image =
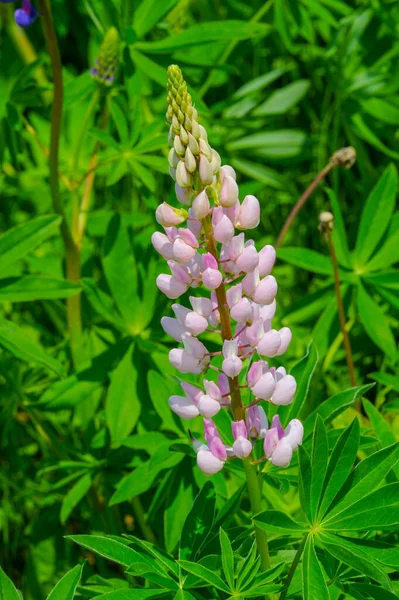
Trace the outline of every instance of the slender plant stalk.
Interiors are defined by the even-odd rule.
[[[248,492],[252,513],[257,514],[262,511],[262,499],[259,474],[256,464],[252,464],[253,458],[251,453],[244,461],[244,469],[246,476]],[[231,327],[228,304],[227,304],[225,284],[223,282],[216,290],[222,335],[223,340],[230,340],[233,338]],[[245,412],[241,397],[241,393],[238,378],[229,378],[232,405],[232,409],[236,422],[245,419]],[[270,568],[270,559],[266,532],[255,525],[255,535],[258,549],[261,559],[261,566],[264,571]],[[218,257],[210,216],[204,219],[204,227],[206,238],[207,249],[217,261]]]
[[[293,561],[290,568],[285,581],[283,590],[282,590],[280,595],[279,600],[285,600],[292,580],[301,557],[307,540],[308,534],[306,534],[302,540],[298,548]]]
[[[66,266],[67,278],[71,281],[76,283],[80,282],[80,258],[78,248],[74,240],[66,218],[64,206],[61,198],[59,182],[59,146],[61,130],[63,97],[62,63],[52,16],[51,6],[49,0],[38,0],[39,10],[41,16],[44,35],[48,52],[50,57],[54,88],[51,119],[50,149],[49,162],[51,195],[54,212],[62,217],[60,229],[66,253]],[[80,295],[76,295],[67,299],[67,317],[73,363],[76,368],[80,363],[81,353],[81,336]]]
[[[140,499],[138,496],[134,496],[131,501],[135,516],[145,540],[151,543],[156,543],[156,537],[149,524],[147,523],[145,513]]]
[[[251,23],[258,23],[261,19],[272,6],[273,4],[273,0],[268,0],[255,14],[249,21]],[[222,66],[224,64],[239,42],[239,40],[236,40],[229,43],[217,63],[218,67]],[[215,75],[216,69],[211,70],[207,78],[203,84],[199,91],[199,95],[202,99],[212,85]]]
[[[337,165],[332,164],[334,163],[329,162],[319,173],[312,182],[299,199],[292,209],[283,226],[278,237],[275,247],[277,249],[280,247],[293,221],[304,205],[313,192],[318,186],[328,173]]]
[[[332,231],[327,228],[327,238],[333,266],[334,282],[340,326],[343,337],[346,359],[350,380],[352,387],[356,387],[356,381],[355,372],[351,348],[348,332],[346,326],[346,321],[344,308],[340,288],[340,283],[338,265],[335,249],[332,236]]]

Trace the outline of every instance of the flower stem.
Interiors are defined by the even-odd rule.
[[[327,228],[327,238],[332,261],[334,278],[334,283],[340,326],[343,337],[347,366],[352,387],[356,387],[356,380],[353,359],[349,337],[346,325],[346,321],[344,308],[340,288],[340,283],[338,265],[335,249],[332,236],[332,231]]]
[[[66,264],[67,278],[71,281],[78,283],[80,279],[80,262],[79,251],[73,237],[67,221],[64,206],[61,198],[59,182],[59,146],[61,130],[63,97],[62,63],[52,16],[51,6],[49,0],[38,0],[39,9],[42,19],[43,31],[48,52],[50,57],[54,88],[51,119],[50,149],[49,159],[50,185],[53,208],[54,212],[62,217],[60,229],[66,253]],[[67,299],[67,316],[73,362],[76,368],[80,362],[81,342],[80,295],[76,295]]]
[[[301,557],[305,546],[308,534],[306,534],[302,540],[300,545],[297,550],[296,554],[290,568],[285,582],[284,587],[280,595],[279,600],[285,600],[289,589],[290,584],[292,580]]]
[[[260,483],[260,479],[256,465],[250,464],[253,459],[252,454],[243,461],[247,484],[248,494],[253,515],[257,514],[262,511],[262,497]],[[221,326],[223,340],[232,340],[232,335],[229,308],[227,303],[225,283],[222,283],[216,290]],[[231,401],[231,405],[234,417],[237,421],[245,419],[245,410],[242,403],[241,394],[238,377],[229,378]],[[255,535],[258,549],[261,559],[261,566],[262,570],[270,569],[270,561],[267,537],[266,532],[255,525]],[[218,256],[217,250],[212,228],[211,218],[208,216],[203,221],[206,238],[207,249],[214,257],[217,261]]]

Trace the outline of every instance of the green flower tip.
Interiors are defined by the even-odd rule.
[[[115,27],[111,27],[107,32],[105,36],[94,64],[90,71],[93,78],[100,83],[107,86],[111,86],[115,79],[117,73],[119,56],[119,45],[120,41],[118,32]]]
[[[220,169],[220,158],[217,152],[211,148],[208,142],[208,136],[204,127],[198,123],[198,113],[194,106],[181,70],[177,65],[171,65],[168,69],[167,98],[168,106],[166,117],[170,125],[169,135],[168,139],[170,148],[169,156],[170,174],[181,188],[192,188],[198,178],[203,185],[208,185],[212,183],[214,174]]]

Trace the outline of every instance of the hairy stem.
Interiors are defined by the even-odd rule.
[[[346,326],[346,321],[344,308],[340,288],[340,283],[338,265],[335,249],[332,236],[332,231],[327,228],[327,233],[328,243],[332,261],[334,278],[334,283],[340,326],[343,337],[347,366],[352,387],[356,387],[356,381],[355,372],[351,348],[348,332]]]
[[[252,454],[243,461],[252,514],[255,515],[262,511],[262,497],[260,483],[260,479],[256,465],[252,463]],[[225,284],[222,283],[216,290],[222,335],[223,340],[232,340],[232,335],[229,308],[227,302]],[[234,377],[229,379],[233,415],[235,420],[245,420],[245,410],[242,403],[241,394],[238,378]],[[267,537],[266,532],[255,525],[255,534],[258,550],[261,557],[261,565],[263,570],[270,568],[270,561]],[[212,228],[211,217],[204,218],[204,227],[206,238],[207,249],[214,257],[217,261],[218,257],[217,250]]]
[[[307,537],[307,533],[302,540],[298,548],[293,561],[290,568],[285,581],[283,590],[282,590],[280,595],[279,600],[285,600],[289,589],[290,584],[292,580],[301,557],[306,543]]]
[[[59,146],[61,130],[63,94],[62,64],[52,16],[51,6],[49,0],[38,0],[39,9],[42,19],[43,30],[47,48],[50,57],[54,88],[51,118],[50,151],[49,158],[50,185],[53,208],[54,212],[62,217],[60,229],[66,253],[66,264],[67,278],[71,281],[78,283],[80,279],[80,259],[78,250],[67,222],[64,206],[61,198],[59,182]],[[80,294],[67,299],[67,315],[72,357],[75,367],[80,363],[81,342]]]

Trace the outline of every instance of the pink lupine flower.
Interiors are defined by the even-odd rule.
[[[212,302],[209,298],[199,297],[190,296],[189,299],[193,309],[196,313],[208,319],[211,314],[213,309]]]
[[[241,205],[238,217],[237,227],[241,229],[251,229],[257,227],[259,223],[260,217],[260,207],[259,202],[255,196],[251,195],[247,195]]]
[[[163,202],[156,210],[156,219],[158,223],[166,227],[178,225],[184,222],[187,218],[187,212],[183,209],[176,209],[165,202]]]
[[[182,326],[178,321],[179,320],[169,317],[162,317],[161,321],[161,325],[167,335],[168,335],[177,341],[182,341],[182,336],[186,331],[185,327]]]
[[[203,283],[208,289],[212,290],[217,289],[221,285],[223,278],[222,274],[218,268],[218,264],[216,260],[210,252],[203,255],[204,270],[202,274],[202,279]]]
[[[250,438],[264,439],[266,435],[268,428],[268,420],[266,414],[264,410],[261,406],[256,405],[248,408],[246,415],[246,422],[248,434]]]
[[[243,365],[241,360],[238,356],[238,344],[236,340],[225,340],[223,346],[223,352],[224,360],[222,364],[222,370],[228,377],[233,378],[237,376],[241,371]]]
[[[160,232],[154,232],[151,239],[154,247],[161,255],[164,259],[174,259],[173,246],[169,239],[167,235],[163,234]]]
[[[276,379],[276,388],[271,399],[272,403],[278,405],[286,405],[291,403],[294,397],[296,391],[297,385],[295,380],[292,375],[287,375],[285,370],[283,367],[279,367],[276,371],[275,377]]]
[[[170,299],[176,299],[187,291],[188,285],[181,281],[177,278],[173,276],[165,274],[160,274],[157,278],[156,283],[157,287]]]
[[[200,414],[207,418],[211,418],[218,413],[221,407],[220,403],[222,398],[222,396],[219,388],[214,382],[205,380],[203,381],[207,393],[202,395],[198,403],[198,407]]]
[[[287,467],[291,460],[293,452],[302,443],[303,435],[303,427],[299,420],[295,419],[291,420],[284,432],[278,415],[274,416],[272,421],[271,428],[268,430],[264,439],[264,448],[265,454],[269,461],[276,466],[283,467]]]
[[[197,336],[207,329],[208,325],[207,319],[193,311],[189,309],[178,304],[173,304],[172,308],[180,325],[184,328],[185,332],[187,332],[194,336]]]
[[[222,206],[213,208],[212,219],[213,232],[215,240],[219,242],[224,244],[230,242],[230,241],[234,235],[234,229],[233,225],[228,217],[224,214]]]
[[[199,195],[195,197],[191,209],[191,216],[197,219],[202,219],[208,215],[210,211],[210,204],[208,196],[205,189],[199,194]]]
[[[228,208],[234,206],[238,201],[238,187],[236,182],[234,178],[229,175],[225,175],[222,181],[219,200],[222,207]]]
[[[189,262],[193,259],[196,254],[198,248],[198,244],[197,240],[195,236],[189,229],[185,229],[181,228],[179,231],[179,235],[176,238],[173,243],[173,252],[175,260],[181,263],[185,264]]]
[[[276,258],[276,252],[274,248],[270,245],[265,245],[260,251],[258,256],[259,260],[258,266],[259,272],[260,277],[270,274],[275,262]]]
[[[234,439],[233,447],[233,453],[239,458],[243,459],[247,457],[252,451],[252,443],[248,439],[248,435],[246,426],[244,421],[243,420],[239,421],[234,421],[232,424],[232,431]]]

